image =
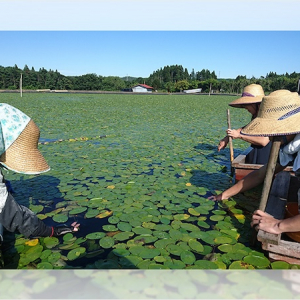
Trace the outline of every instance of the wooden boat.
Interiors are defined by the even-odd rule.
[[[254,148],[250,147],[249,147],[239,155],[232,161],[231,166],[232,167],[235,179],[236,182],[240,180],[251,172],[258,169],[262,167],[264,165],[258,164],[251,164],[245,163],[246,157],[249,152]],[[288,166],[283,170],[285,171],[292,172],[292,166]]]
[[[299,179],[289,172],[279,172],[273,181],[266,208],[266,211],[274,217],[280,219],[291,217],[298,214],[298,190],[300,187],[300,183]],[[295,264],[300,265],[300,232],[293,232],[281,234],[271,234],[261,230],[258,230],[257,239],[262,244],[262,249],[268,252],[269,259],[274,260],[279,260],[284,261],[290,264]]]

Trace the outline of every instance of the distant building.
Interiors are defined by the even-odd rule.
[[[203,88],[198,88],[196,89],[185,90],[182,92],[187,93],[201,93],[202,89]]]
[[[133,87],[132,88],[132,92],[148,93],[152,93],[153,89],[154,88],[145,84],[139,84]]]

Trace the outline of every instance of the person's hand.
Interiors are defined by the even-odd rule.
[[[222,197],[222,193],[218,195],[213,195],[207,198],[208,199],[214,201],[219,201],[223,200]]]
[[[254,227],[255,227],[256,230],[261,230],[274,234],[278,234],[282,233],[279,227],[280,220],[276,219],[272,216],[271,215],[260,210],[256,210],[253,215],[252,218],[251,226]]]
[[[230,129],[229,129],[226,131],[228,136],[233,138],[234,139],[240,138],[240,130]]]
[[[67,233],[70,233],[79,231],[79,226],[81,225],[76,222],[73,222],[72,224],[68,226],[69,225],[64,224],[53,227],[53,232],[52,236],[57,237],[63,235]]]
[[[220,140],[219,144],[218,145],[218,152],[223,149],[227,146],[227,144],[224,140]]]

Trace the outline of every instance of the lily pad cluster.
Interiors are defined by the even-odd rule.
[[[216,97],[187,95],[83,95],[25,94],[27,101],[20,101],[16,95],[9,95],[11,103],[31,116],[40,127],[42,139],[60,142],[40,143],[39,148],[52,168],[48,173],[38,176],[28,176],[11,173],[4,175],[11,182],[16,200],[31,209],[47,224],[53,226],[76,221],[81,224],[80,232],[57,238],[42,238],[29,240],[17,234],[7,239],[3,256],[8,263],[3,267],[26,269],[32,268],[43,269],[81,268],[94,269],[267,269],[296,267],[288,264],[271,262],[260,249],[250,248],[250,214],[255,208],[255,199],[240,195],[222,202],[211,202],[207,197],[232,185],[233,181],[230,173],[229,149],[217,152],[218,140],[224,136],[226,129],[226,109],[233,97],[223,96]],[[238,126],[246,124],[248,116],[241,110],[235,110],[232,114],[232,124]],[[248,144],[236,144],[237,151],[241,151]],[[220,116],[220,111],[224,111],[224,115]]]

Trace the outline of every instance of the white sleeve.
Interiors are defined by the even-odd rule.
[[[292,141],[283,148],[283,151],[288,154],[293,154],[299,151],[300,149],[300,134],[298,133]]]
[[[0,213],[1,213],[3,208],[4,208],[6,202],[7,196],[8,198],[8,193],[6,185],[4,182],[3,176],[1,170],[0,171]]]

